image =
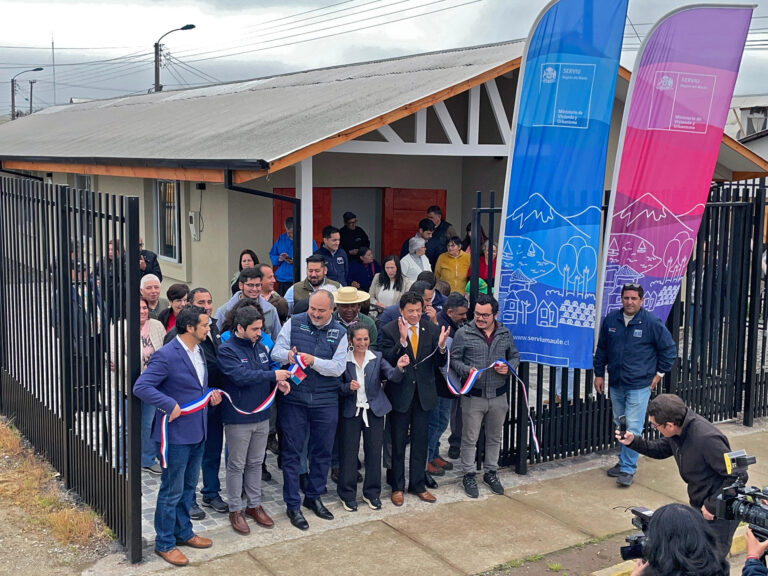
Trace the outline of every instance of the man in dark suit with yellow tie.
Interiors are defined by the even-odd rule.
[[[405,353],[410,357],[410,363],[405,369],[402,381],[398,383],[389,382],[386,391],[393,408],[389,415],[392,439],[392,501],[395,506],[403,505],[405,484],[405,455],[409,426],[411,431],[409,470],[409,492],[416,494],[423,502],[436,502],[436,497],[426,490],[425,479],[428,428],[430,412],[437,404],[437,396],[435,380],[435,368],[446,364],[446,340],[449,331],[421,318],[425,304],[421,296],[414,292],[406,292],[400,299],[400,317],[381,328],[380,349],[385,359],[392,364]]]

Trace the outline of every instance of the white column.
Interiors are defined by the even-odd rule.
[[[305,259],[312,254],[313,214],[313,188],[312,165],[312,156],[296,164],[296,197],[301,199],[301,210],[300,215],[301,237],[300,244],[297,255],[295,246],[294,257],[300,257],[302,278],[306,277],[306,266]]]

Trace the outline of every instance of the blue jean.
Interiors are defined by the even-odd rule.
[[[278,419],[283,437],[282,452],[282,467],[284,483],[283,490],[283,498],[288,510],[298,510],[301,504],[299,482],[300,462],[308,431],[310,440],[308,454],[309,474],[305,492],[306,498],[311,500],[319,498],[325,491],[328,472],[331,462],[331,453],[339,414],[337,405],[327,406],[306,406],[282,402],[279,408]]]
[[[155,464],[159,458],[159,446],[157,442],[151,439],[151,434],[152,426],[156,411],[155,407],[143,401],[141,403],[141,467],[149,467]]]
[[[631,389],[621,386],[609,386],[609,393],[612,404],[614,423],[618,428],[618,418],[622,415],[626,417],[627,429],[635,435],[641,435],[651,390],[650,386],[638,389]],[[622,444],[619,455],[620,471],[629,474],[634,474],[637,467],[638,453]]]
[[[176,547],[177,543],[186,541],[195,536],[189,514],[189,510],[193,500],[200,472],[204,446],[204,441],[196,444],[169,444],[167,468],[163,469],[160,488],[158,494],[154,520],[156,534],[155,547],[156,551],[166,552]]]
[[[431,411],[428,429],[428,452],[427,461],[430,462],[439,456],[439,442],[440,438],[447,428],[449,422],[452,403],[452,398],[438,397],[438,405]]]

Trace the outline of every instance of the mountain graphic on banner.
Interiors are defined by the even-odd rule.
[[[573,225],[579,228],[585,229],[590,226],[600,226],[602,211],[600,207],[596,206],[591,206],[577,214],[565,218]]]
[[[502,263],[502,267],[506,269],[518,269],[530,279],[536,279],[550,272],[556,267],[555,263],[546,259],[543,249],[534,242],[527,238],[516,236],[506,238],[504,248],[504,255]]]
[[[623,264],[629,266],[634,270],[646,275],[649,270],[654,268],[663,260],[655,254],[654,246],[645,239],[633,234],[619,233],[617,234],[612,234],[609,243],[607,254],[609,264]]]
[[[650,193],[647,193],[620,211],[616,213],[616,218],[627,221],[626,225],[628,230],[646,229],[655,225],[666,225],[681,226],[690,231],[692,231],[690,227]]]
[[[589,238],[588,234],[572,223],[558,212],[538,193],[534,193],[529,196],[528,201],[517,208],[507,218],[507,225],[506,232],[507,236],[524,235],[534,232],[541,232],[543,228],[541,224],[546,225],[546,229],[568,228],[585,238]]]

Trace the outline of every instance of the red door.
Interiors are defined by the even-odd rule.
[[[443,214],[443,219],[447,219],[446,210],[446,191],[433,189],[419,189],[385,188],[383,194],[383,213],[382,246],[381,254],[382,258],[390,254],[400,255],[401,246],[406,239],[412,237],[418,230],[418,224],[420,220],[426,217],[427,208],[433,205],[441,206]]]
[[[331,188],[313,188],[313,230],[312,232],[313,238],[319,247],[322,242],[322,228],[331,224]],[[293,204],[283,201],[273,200],[273,242],[277,240],[278,236],[284,232],[284,222],[286,218],[293,216]],[[274,188],[273,193],[291,197],[295,197],[295,188]]]

